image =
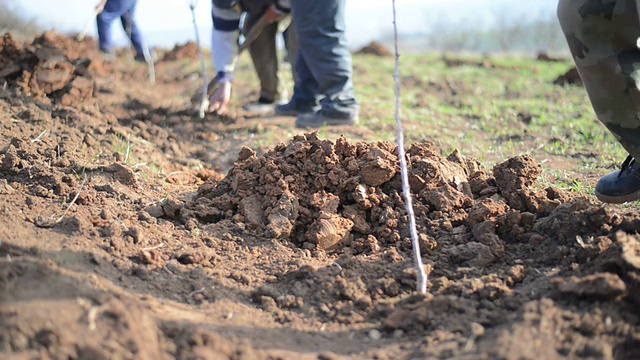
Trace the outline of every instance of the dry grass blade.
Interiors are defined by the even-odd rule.
[[[58,217],[51,216],[47,218],[45,218],[38,216],[34,222],[35,225],[42,228],[50,228],[55,226],[59,224],[64,218],[70,210],[77,200],[84,187],[86,180],[86,176],[85,179],[80,186],[80,188],[76,194],[63,213]]]
[[[47,130],[43,130],[45,131],[41,131],[43,132],[39,134],[36,138],[31,140],[32,144],[33,143],[41,141],[41,138],[46,134]]]

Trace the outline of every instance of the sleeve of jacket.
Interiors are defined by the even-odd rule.
[[[239,34],[239,25],[241,14],[237,1],[231,1],[213,0],[212,9],[212,16],[213,24],[211,53],[212,51],[212,59],[219,77],[219,82],[227,82],[231,80],[234,67],[235,57],[237,50],[237,41]]]

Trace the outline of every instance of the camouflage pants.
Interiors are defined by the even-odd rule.
[[[640,22],[635,0],[558,0],[558,18],[576,65],[586,89],[597,117],[610,131],[621,144],[631,155],[640,160],[640,51],[637,46],[640,35]]]

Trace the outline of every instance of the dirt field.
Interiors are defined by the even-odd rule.
[[[9,359],[554,359],[640,359],[640,236],[640,216],[631,208],[604,206],[591,197],[576,197],[555,188],[541,189],[537,181],[543,168],[529,155],[507,159],[490,169],[456,151],[445,158],[430,143],[414,143],[407,149],[414,206],[425,268],[429,274],[429,294],[418,296],[395,144],[355,142],[364,127],[331,129],[346,136],[324,141],[317,133],[294,133],[291,118],[197,118],[185,102],[184,91],[193,88],[193,74],[183,73],[176,62],[194,54],[186,45],[187,54],[167,54],[156,64],[157,84],[149,86],[146,66],[126,61],[126,52],[116,62],[106,62],[98,55],[94,40],[78,41],[48,32],[30,44],[18,44],[7,34],[0,41],[0,350]],[[283,144],[262,150],[244,147],[247,137],[277,136]]]

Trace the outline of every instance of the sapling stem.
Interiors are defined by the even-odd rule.
[[[203,79],[203,83],[202,96],[200,105],[199,110],[199,118],[202,119],[205,117],[205,112],[208,105],[207,93],[209,80],[208,79],[205,63],[204,55],[202,51],[201,46],[199,31],[197,26],[197,22],[195,12],[195,8],[197,5],[197,0],[192,0],[194,1],[189,1],[189,6],[191,11],[193,24],[195,33],[196,41]]]
[[[409,221],[409,226],[414,256],[415,265],[417,269],[417,291],[424,294],[427,290],[427,275],[424,269],[421,257],[419,241],[416,227],[408,176],[408,169],[404,147],[404,134],[400,114],[400,62],[399,58],[397,29],[395,0],[392,1],[393,13],[394,37],[395,63],[395,70],[394,74],[395,86],[395,117],[397,128],[398,156],[400,162],[402,185],[406,209]]]

